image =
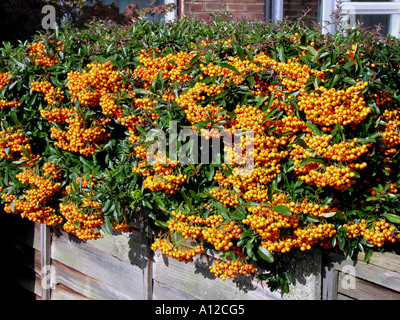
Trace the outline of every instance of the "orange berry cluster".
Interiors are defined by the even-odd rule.
[[[317,203],[310,202],[309,199],[305,198],[300,203],[296,203],[292,202],[288,204],[289,209],[295,214],[299,214],[299,213],[312,215],[312,216],[321,218],[322,217],[326,214],[336,213],[338,209],[336,208],[332,208],[328,205],[323,205],[323,206]]]
[[[239,194],[232,190],[226,189],[217,188],[217,189],[210,190],[210,194],[216,198],[219,201],[223,203],[225,207],[229,207],[231,206],[233,207],[239,204]]]
[[[32,165],[34,161],[41,159],[39,156],[36,156],[32,153],[31,148],[30,141],[20,129],[15,130],[10,128],[6,130],[0,131],[0,159],[13,159],[14,157],[13,153],[19,152],[21,162],[22,161],[26,161],[25,165]],[[30,156],[32,160],[29,160],[25,154],[24,155],[23,148],[27,151]]]
[[[45,119],[50,122],[56,123],[57,122],[61,124],[65,124],[67,119],[75,114],[75,110],[74,109],[64,108],[55,108],[51,110],[41,109],[40,111],[40,115]]]
[[[285,146],[289,140],[289,138],[284,136],[280,138],[275,137],[271,135],[255,135],[254,140],[254,160],[256,164],[262,165],[266,167],[270,167],[274,168],[278,171],[279,166],[279,162],[287,157],[290,153],[285,149],[281,150],[281,147]]]
[[[348,166],[331,164],[329,165],[312,161],[301,167],[301,161],[313,156],[314,152],[296,144],[292,144],[293,148],[290,152],[290,156],[294,161],[294,171],[298,178],[311,185],[315,185],[319,187],[323,187],[330,186],[338,190],[347,190],[354,182],[355,173],[350,169],[364,169],[367,163],[355,164],[349,164]],[[344,142],[333,145],[328,145],[332,139],[332,135],[321,135],[319,136],[310,136],[304,140],[308,146],[317,152],[317,154],[331,160],[352,162],[360,156],[368,151],[367,145],[363,145],[356,147],[354,142]]]
[[[0,109],[3,109],[5,107],[18,107],[22,104],[17,101],[7,101],[3,99],[0,99]]]
[[[51,199],[53,195],[59,191],[61,184],[53,181],[51,177],[42,176],[35,174],[31,168],[26,168],[15,177],[22,183],[33,187],[26,190],[21,199],[8,194],[1,196],[6,200],[6,204],[3,210],[7,213],[11,213],[20,214],[22,218],[26,218],[32,221],[40,223],[44,223],[50,226],[58,224],[62,222],[62,217],[56,214],[56,210],[50,206],[46,206],[46,202]]]
[[[223,110],[223,107],[215,107],[215,100],[212,104],[208,104],[204,107],[200,104],[196,103],[206,100],[206,98],[220,94],[222,92],[225,85],[225,82],[219,85],[215,84],[208,85],[202,82],[196,82],[193,87],[189,88],[187,92],[182,94],[177,98],[175,100],[185,112],[187,120],[192,124],[209,119],[213,119],[213,123],[226,119],[226,115],[220,115],[216,116],[216,112]],[[210,126],[212,124],[210,121]]]
[[[146,161],[140,161],[137,165],[137,167],[132,169],[132,171],[147,178],[143,182],[143,186],[153,191],[163,191],[167,194],[172,194],[179,190],[180,190],[180,185],[186,181],[186,176],[181,173],[177,174],[175,169],[178,165],[178,161],[173,161],[164,156],[161,152],[157,152],[154,156],[154,161],[153,165],[149,168]]]
[[[329,144],[334,136],[330,135],[321,135],[310,137],[305,139],[305,141],[309,147],[316,151],[317,151],[317,155],[322,156],[327,159],[343,162],[351,162],[359,158],[363,154],[368,153],[368,147],[365,143],[356,147],[357,137],[352,141],[343,141],[337,144],[331,145]]]
[[[336,231],[334,225],[325,223],[321,215],[338,210],[327,205],[323,206],[308,201],[308,199],[304,199],[299,203],[291,202],[287,202],[287,194],[279,193],[281,194],[274,194],[272,199],[271,206],[259,206],[247,207],[249,214],[241,223],[248,225],[260,235],[261,245],[271,252],[279,252],[283,253],[288,252],[294,247],[302,250],[310,250],[313,245],[318,243],[322,245],[326,239],[332,238]],[[305,228],[299,227],[300,217],[301,214],[309,214],[322,219],[320,224],[316,225],[309,223]],[[284,205],[289,209],[292,215],[281,214],[272,209],[278,205]]]
[[[385,122],[384,129],[381,133],[382,139],[386,149],[385,154],[387,155],[395,153],[398,151],[397,148],[400,143],[400,108],[395,109],[390,111],[387,109],[383,112],[382,118]]]
[[[350,87],[345,90],[328,89],[324,87],[317,87],[315,91],[310,93],[304,92],[298,96],[299,111],[304,111],[306,118],[316,124],[322,125],[326,128],[330,128],[336,124],[347,126],[348,125],[356,125],[364,121],[371,110],[366,104],[364,97],[360,92],[368,86],[368,82],[365,82],[358,85]]]
[[[81,72],[71,71],[67,74],[68,81],[67,86],[72,96],[70,101],[73,102],[77,98],[82,105],[94,107],[94,106],[99,105],[100,98],[107,93],[117,91],[120,87],[121,76],[119,72],[115,70],[115,68],[109,60],[103,64],[101,63],[87,65],[88,71],[85,70]]]
[[[170,214],[178,220],[169,219],[167,223],[170,231],[180,233],[185,239],[192,238],[208,242],[214,246],[216,250],[223,250],[227,251],[234,247],[232,240],[235,239],[239,239],[242,233],[241,228],[233,221],[227,223],[223,223],[224,219],[221,215],[212,215],[204,219],[196,215],[187,216],[182,213],[172,211]]]
[[[302,228],[298,228],[294,231],[294,235],[296,242],[294,245],[300,248],[301,251],[310,250],[312,245],[316,244],[320,244],[322,246],[329,246],[331,243],[323,240],[329,240],[336,234],[336,230],[334,224],[322,223],[316,225],[312,225],[307,228],[303,229]]]
[[[290,132],[294,134],[300,132],[304,132],[311,133],[312,131],[307,127],[306,123],[295,116],[294,115],[290,115],[288,116],[283,118],[279,120],[275,120],[274,125],[278,126],[274,133],[285,133]]]
[[[183,174],[181,174],[177,176],[173,175],[164,175],[166,176],[158,175],[150,176],[145,179],[143,183],[144,188],[147,188],[154,192],[155,191],[163,191],[167,194],[172,194],[179,190],[181,190],[180,189],[179,185],[185,182],[186,178]]]
[[[101,211],[101,207],[97,200],[91,200],[94,194],[87,193],[81,195],[82,204],[78,205],[70,201],[64,203],[60,203],[59,208],[66,221],[63,226],[64,230],[69,233],[74,233],[79,239],[84,240],[101,238],[103,237],[98,229],[102,225],[104,224],[104,216]],[[83,190],[89,185],[94,186],[95,182],[93,181],[89,181],[82,177],[77,177],[76,184],[82,186]],[[68,195],[73,191],[77,192],[80,190],[74,190],[73,185],[67,185],[63,194]]]
[[[254,130],[254,134],[259,133],[259,134],[264,133],[266,128],[263,124],[265,115],[265,113],[259,109],[258,109],[253,106],[248,106],[244,105],[240,106],[238,105],[234,111],[237,115],[232,123],[231,127],[232,133],[236,129],[246,130],[250,129]]]
[[[101,238],[103,237],[100,233],[96,228],[104,224],[104,217],[96,212],[89,215],[84,213],[78,208],[76,204],[72,203],[60,203],[59,207],[60,211],[67,221],[64,223],[63,228],[66,232],[70,233],[74,233],[79,239],[84,240]],[[94,207],[95,209],[98,205]]]
[[[240,239],[242,233],[242,229],[233,221],[228,223],[222,224],[222,229],[218,226],[208,228],[204,228],[202,232],[202,236],[204,240],[212,244],[217,251],[223,250],[227,251],[231,249],[234,245],[232,241],[234,239]]]
[[[232,278],[236,278],[239,274],[244,274],[242,275],[250,274],[255,272],[255,267],[251,264],[243,264],[242,262],[229,260],[225,262],[223,262],[219,260],[217,260],[213,265],[209,267],[210,271],[211,272],[217,277],[221,278],[223,280]]]
[[[374,221],[371,226],[368,226],[366,221],[363,219],[358,223],[344,224],[343,227],[347,229],[346,235],[351,239],[358,239],[363,236],[365,240],[369,242],[375,246],[380,247],[387,243],[395,243],[400,240],[400,236],[396,231],[396,227],[391,225],[385,220]]]
[[[206,65],[200,64],[200,68],[204,75],[211,77],[217,76],[218,77],[229,77],[231,82],[238,85],[244,82],[244,78],[240,75],[230,69],[221,67],[222,66],[212,63],[214,62],[210,62]],[[245,62],[237,58],[230,57],[230,63],[228,64],[237,69],[239,72],[244,71],[248,71],[245,66],[248,65],[249,61]]]
[[[114,222],[114,229],[121,232],[127,233],[132,231],[133,229],[129,224],[125,223],[120,223]]]
[[[43,43],[39,42],[34,42],[29,46],[27,54],[29,57],[33,58],[34,63],[37,65],[42,65],[44,69],[46,67],[50,67],[56,64],[57,60],[54,53],[48,54],[46,46]]]
[[[167,257],[171,257],[185,263],[192,262],[193,262],[193,257],[198,254],[204,251],[204,249],[199,245],[197,245],[194,249],[182,250],[177,249],[174,244],[165,239],[159,238],[158,237],[152,245],[151,244],[151,249],[155,251],[159,250]]]
[[[110,134],[106,132],[106,129],[92,124],[91,128],[86,125],[84,120],[77,114],[68,114],[68,118],[65,118],[66,113],[70,113],[65,108],[64,111],[60,112],[62,118],[68,126],[66,131],[53,127],[51,129],[51,137],[58,140],[55,145],[65,150],[73,152],[78,152],[83,155],[88,155],[93,154],[97,151],[97,146],[108,141]],[[44,112],[43,116],[47,116]]]
[[[51,84],[51,83],[47,81],[42,81],[44,82],[35,82],[31,83],[31,87],[33,91],[41,92],[41,93],[45,94],[45,99],[49,105],[55,105],[60,102],[64,99],[64,91],[60,88],[55,89]]]
[[[12,82],[13,81],[9,79],[11,75],[11,73],[12,72],[8,71],[3,73],[0,72],[0,90],[4,88],[4,87]]]
[[[193,76],[189,74],[181,75],[182,72],[189,67],[191,59],[195,56],[195,54],[184,52],[179,52],[175,54],[169,54],[163,57],[161,56],[153,58],[151,52],[151,51],[142,50],[139,56],[140,63],[144,66],[139,65],[134,71],[132,76],[135,80],[144,81],[144,86],[147,90],[149,87],[161,71],[162,80],[178,81],[189,81]]]

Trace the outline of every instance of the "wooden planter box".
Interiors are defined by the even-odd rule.
[[[363,262],[364,256],[361,252],[355,259],[347,260],[341,255],[315,250],[297,254],[289,264],[290,268],[289,272],[293,282],[289,293],[271,292],[265,283],[245,277],[223,281],[213,276],[208,269],[215,258],[211,255],[204,254],[192,263],[185,264],[151,251],[152,235],[139,227],[129,234],[117,233],[111,237],[107,235],[102,239],[83,242],[64,232],[49,233],[50,229],[45,226],[32,223],[15,216],[1,214],[0,223],[8,226],[0,236],[4,249],[3,253],[7,258],[7,263],[3,263],[2,268],[7,280],[3,287],[11,297],[45,299],[60,300],[69,299],[120,300],[124,299],[137,300],[190,300],[194,299],[229,300],[265,300],[288,299],[314,300],[355,299],[400,299],[400,256],[387,253],[374,253],[368,263]]]
[[[152,235],[139,228],[128,234],[120,233],[100,239],[83,242],[70,235],[63,232],[50,233],[46,226],[31,223],[14,216],[9,216],[21,225],[13,229],[7,236],[14,244],[9,243],[10,249],[15,251],[17,255],[26,257],[17,263],[31,271],[26,274],[14,272],[13,281],[33,294],[39,299],[93,299],[97,300],[110,299],[159,300],[163,299],[176,300],[210,299],[215,300],[234,300],[321,299],[321,277],[320,270],[321,252],[317,250],[300,254],[290,265],[294,267],[290,274],[295,282],[288,294],[277,291],[272,293],[264,282],[246,277],[223,281],[210,273],[209,268],[215,257],[204,254],[192,263],[185,264],[171,258],[166,258],[158,252],[151,252]],[[9,273],[15,266],[9,265],[10,270],[3,270]]]
[[[396,300],[400,299],[400,256],[389,253],[382,253],[374,252],[371,257],[368,263],[364,262],[365,254],[360,252],[354,259],[345,260],[343,256],[329,252],[324,254],[323,265],[323,287],[322,298],[328,300]]]

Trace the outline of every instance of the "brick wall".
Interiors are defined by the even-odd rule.
[[[318,0],[284,0],[284,9],[283,16],[293,20],[297,19],[303,15],[305,11],[310,10],[308,14],[303,20],[307,23],[317,22],[318,14]]]
[[[210,13],[221,12],[229,12],[232,16],[233,19],[243,18],[247,18],[251,20],[264,20],[264,0],[233,0],[227,1],[205,0],[182,0],[182,14],[185,16],[194,17],[207,20],[210,16],[209,15]]]
[[[210,17],[208,13],[223,12],[229,12],[232,16],[233,19],[245,17],[251,20],[265,20],[264,10],[265,0],[227,0],[223,1],[213,0],[181,0],[181,12],[183,16],[194,17],[207,20]],[[290,19],[296,19],[303,15],[306,10],[311,9],[308,15],[304,20],[309,23],[317,21],[318,9],[318,0],[284,0],[284,17],[288,17]]]

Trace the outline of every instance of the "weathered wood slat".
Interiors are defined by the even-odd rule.
[[[105,252],[94,247],[88,243],[69,239],[68,235],[63,233],[60,237],[54,237],[51,245],[52,259],[57,260],[68,266],[81,272],[82,273],[102,282],[107,285],[115,288],[122,293],[128,296],[132,299],[141,299],[144,290],[141,286],[143,277],[147,276],[147,269],[116,258]],[[95,241],[101,241],[104,239],[99,239]]]
[[[75,292],[78,292],[82,295],[89,299],[96,300],[129,300],[131,297],[120,292],[114,288],[110,287],[99,281],[84,274],[61,263],[57,261],[53,261],[52,265],[54,269],[55,274],[55,278],[56,288],[60,288],[61,285]],[[52,292],[52,299],[58,295],[54,296]]]
[[[368,263],[371,265],[373,265],[384,268],[384,269],[396,272],[400,274],[400,256],[390,253],[386,253],[374,252],[371,256]],[[365,257],[365,253],[363,252],[359,252],[356,257],[358,261],[364,261]]]
[[[350,259],[345,261],[344,257],[331,252],[327,253],[328,258],[333,262],[334,268],[338,270],[342,270],[344,266],[353,266],[355,273],[356,277],[362,279],[375,283],[379,285],[390,289],[396,291],[400,292],[400,274],[396,272],[384,269],[375,265],[370,264],[357,260]]]
[[[181,291],[177,289],[154,280],[153,285],[153,295],[152,299],[155,300],[164,300],[166,299],[171,300],[197,300],[199,299],[195,297]]]
[[[338,293],[336,299],[337,300],[355,300],[355,299],[348,296],[344,295],[340,293]]]
[[[192,263],[185,264],[174,259],[162,257],[160,253],[157,252],[154,257],[153,272],[154,279],[158,286],[162,286],[162,288],[156,288],[157,296],[158,299],[170,299],[163,294],[174,292],[174,295],[182,298],[224,300],[235,300],[258,299],[265,300],[280,299],[282,295],[278,292],[271,293],[267,288],[255,282],[248,279],[230,280],[223,281],[213,276],[208,269],[212,262],[211,258],[203,255]]]
[[[338,271],[334,269],[330,268],[326,265],[324,265],[322,270],[323,274],[322,282],[323,286],[322,291],[322,299],[325,300],[333,300],[337,299],[337,295],[338,275]]]
[[[62,284],[57,284],[57,285],[51,292],[51,300],[90,300],[90,299],[79,293],[74,291],[67,287]]]
[[[338,275],[338,294],[343,294],[354,299],[361,300],[400,300],[400,293],[388,289],[350,275],[339,272]],[[341,285],[344,281],[346,284],[348,280],[352,285],[344,287]]]

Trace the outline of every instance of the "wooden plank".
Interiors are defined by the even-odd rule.
[[[133,299],[141,299],[143,290],[142,285],[142,278],[147,271],[145,269],[141,269],[142,265],[135,265],[126,261],[122,261],[99,249],[94,247],[90,244],[71,238],[65,233],[58,237],[54,237],[51,245],[52,259],[60,261],[66,265],[107,285],[114,288]],[[130,252],[134,257],[138,256],[142,257],[141,252]]]
[[[55,274],[56,289],[63,286],[71,291],[77,292],[84,296],[88,299],[97,300],[129,300],[130,297],[120,292],[114,288],[110,287],[99,281],[65,265],[57,261],[53,261],[52,267],[54,268]],[[59,295],[53,295],[52,291],[52,301]],[[60,296],[58,299],[62,298]]]
[[[194,297],[177,289],[164,284],[159,282],[159,281],[154,280],[153,287],[153,295],[152,299],[155,300],[162,300],[166,299],[171,300],[199,300]]]
[[[347,296],[340,293],[338,293],[337,296],[336,300],[356,300],[352,298]]]
[[[400,273],[400,256],[391,253],[385,252],[387,253],[374,252],[371,256],[368,263],[372,265],[373,265],[384,268],[388,270]],[[357,260],[362,261],[364,261],[365,257],[365,252],[361,252],[357,254]]]
[[[74,291],[67,287],[62,284],[57,284],[51,293],[51,300],[90,300],[90,299],[79,293]]]
[[[344,257],[328,251],[327,256],[333,265],[334,268],[340,271],[346,266],[350,266],[354,267],[354,272],[356,277],[362,279],[375,283],[379,285],[395,291],[400,292],[400,274],[375,265],[370,264],[357,260],[350,259],[345,261]]]
[[[273,300],[282,298],[280,292],[272,292],[264,285],[243,277],[233,280],[222,280],[213,276],[208,269],[213,262],[213,258],[205,255],[202,255],[193,262],[187,264],[180,262],[175,259],[163,257],[161,253],[157,252],[154,256],[153,271],[154,282],[158,284],[155,287],[157,299],[169,299],[168,293],[174,292],[174,296],[178,296],[182,299],[190,299],[235,300],[244,300],[248,299],[263,300]],[[163,287],[161,291],[159,286]]]
[[[337,298],[337,293],[338,275],[338,271],[333,268],[329,268],[326,264],[323,268],[322,289],[322,299],[325,300],[336,300]]]
[[[51,240],[49,228],[44,224],[40,224],[40,248],[41,254],[40,258],[41,266],[40,273],[41,271],[41,277],[43,280],[42,285],[41,300],[50,300],[50,296],[51,292],[50,292],[52,284],[48,282],[52,281],[50,273],[51,272],[50,265],[50,244]]]
[[[400,300],[400,293],[390,290],[386,288],[358,278],[350,275],[339,272],[338,279],[338,293],[343,294],[354,299],[361,300]],[[355,285],[353,286],[348,286],[344,287],[340,284],[347,283],[349,282]]]

